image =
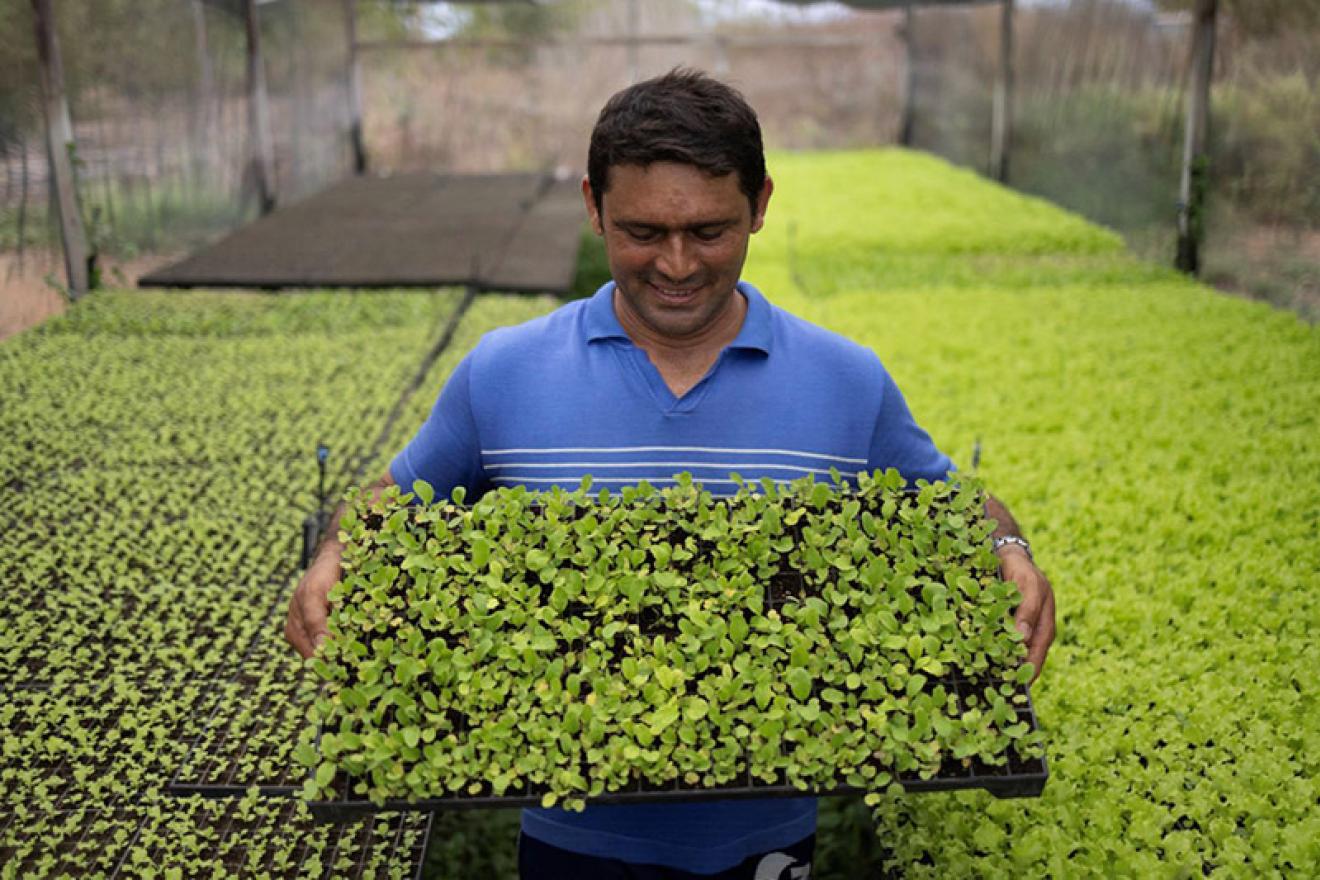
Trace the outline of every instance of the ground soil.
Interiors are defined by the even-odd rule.
[[[62,259],[57,252],[28,250],[24,253],[20,264],[17,253],[0,252],[0,340],[37,325],[48,318],[63,312],[68,303],[61,288],[65,279]],[[106,285],[116,287],[134,287],[139,277],[176,259],[178,255],[150,255],[122,261],[108,260],[103,263],[103,273]]]
[[[1320,230],[1256,225],[1239,227],[1224,232],[1207,245],[1203,279],[1221,290],[1248,298],[1262,300],[1297,313],[1306,320],[1320,320]]]

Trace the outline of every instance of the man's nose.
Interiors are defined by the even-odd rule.
[[[668,234],[663,241],[660,254],[656,262],[656,270],[670,281],[683,282],[695,274],[699,266],[694,250],[688,241],[685,233],[680,231]]]

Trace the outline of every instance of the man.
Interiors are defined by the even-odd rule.
[[[761,228],[774,185],[765,170],[760,130],[755,114],[736,91],[697,72],[676,71],[625,89],[606,103],[592,134],[583,195],[592,226],[604,241],[613,280],[588,300],[574,302],[530,323],[492,332],[457,366],[425,424],[377,485],[427,480],[441,496],[457,485],[467,486],[469,498],[498,485],[575,488],[584,474],[612,488],[646,479],[661,485],[685,470],[714,491],[732,488],[731,471],[749,480],[780,479],[896,466],[908,480],[944,478],[953,465],[915,422],[895,384],[872,352],[776,308],[740,277],[751,235]],[[806,878],[814,845],[816,805],[813,797],[588,807],[582,814],[553,809],[524,811],[519,861],[524,878],[680,877]],[[1053,593],[1004,507],[992,500],[1002,571],[1024,594],[1017,618],[1038,672],[1054,635]],[[326,593],[338,577],[342,545],[330,538],[295,591],[285,635],[306,657],[325,635]]]

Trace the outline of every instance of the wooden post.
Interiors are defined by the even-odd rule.
[[[60,52],[50,0],[32,0],[47,137],[47,145],[52,180],[55,187],[55,204],[60,225],[69,295],[71,300],[77,300],[88,291],[89,265],[89,248],[79,209],[73,158],[76,148],[67,100]]]
[[[190,0],[194,34],[194,43],[198,69],[198,78],[191,111],[192,141],[191,148],[194,179],[200,183],[214,166],[217,147],[213,123],[215,111],[215,83],[214,70],[209,51],[209,41],[203,0]]]
[[[361,175],[366,172],[368,165],[364,138],[360,62],[357,34],[357,19],[356,0],[342,0],[346,27],[347,49],[347,85],[349,108],[349,133],[355,174]]]
[[[1001,0],[1000,39],[999,65],[994,89],[991,150],[991,175],[1002,184],[1009,181],[1011,141],[1013,129],[1014,65],[1013,61],[1014,47],[1013,32],[1014,0]]]
[[[628,0],[627,12],[628,16],[628,69],[629,83],[634,84],[640,81],[640,43],[639,39],[640,17],[639,0]]]
[[[258,197],[262,214],[268,214],[275,207],[273,146],[269,122],[267,92],[263,63],[260,48],[260,32],[256,0],[244,0],[244,12],[246,35],[247,64],[246,68],[250,147],[251,153],[250,166]]]
[[[714,68],[715,75],[720,78],[726,78],[730,75],[731,69],[731,65],[729,60],[728,45],[728,40],[718,35],[714,37],[714,46],[716,54]]]
[[[913,145],[916,106],[916,88],[917,66],[915,34],[915,16],[913,4],[908,1],[904,7],[904,19],[901,32],[904,47],[901,119],[899,137],[899,143],[908,148]]]
[[[1200,267],[1200,248],[1204,238],[1205,193],[1209,161],[1206,145],[1209,121],[1210,86],[1214,59],[1217,0],[1197,0],[1194,17],[1190,60],[1190,86],[1188,94],[1183,156],[1178,207],[1178,235],[1176,267],[1183,272],[1196,274]]]

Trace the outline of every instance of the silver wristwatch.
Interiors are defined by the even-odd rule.
[[[1034,558],[1029,543],[1022,537],[1011,535],[998,537],[993,539],[992,544],[993,550],[997,552],[1006,545],[1015,545],[1021,547],[1026,553],[1029,559],[1034,562]]]

